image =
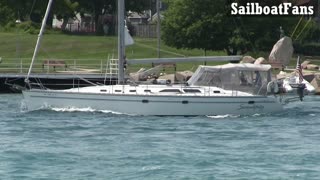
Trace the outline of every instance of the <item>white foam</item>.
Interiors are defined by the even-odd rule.
[[[149,171],[161,169],[161,166],[145,166],[141,168],[143,169],[141,170],[145,171]]]
[[[46,108],[48,109],[59,112],[94,112],[97,111],[89,107],[85,108],[67,107],[69,108],[57,108],[51,107],[53,108]]]
[[[53,107],[49,108],[44,108],[47,109],[59,112],[91,112],[89,113],[95,112],[99,112],[108,114],[123,115],[135,116],[136,115],[123,113],[107,110],[97,110],[90,107],[82,108],[71,107],[63,108],[58,108]]]
[[[22,99],[20,106],[20,111],[23,112],[28,112],[28,108],[26,102],[23,100]]]
[[[238,115],[231,115],[228,114],[224,115],[219,115],[211,116],[207,116],[208,118],[219,119],[230,118],[228,117],[234,118],[241,117]]]
[[[254,114],[251,116],[256,117],[261,116],[263,114]]]

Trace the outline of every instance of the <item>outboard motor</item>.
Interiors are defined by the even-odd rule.
[[[306,87],[306,85],[304,84],[299,84],[297,88],[297,93],[299,97],[300,101],[303,101],[304,94],[304,90]]]
[[[279,88],[278,81],[276,80],[272,80],[274,81],[270,81],[267,85],[267,91],[268,93],[277,94],[279,93]]]

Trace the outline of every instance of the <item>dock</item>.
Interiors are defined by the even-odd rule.
[[[36,83],[41,83],[45,87],[51,89],[65,89],[79,87],[83,87],[91,85],[89,81],[96,84],[107,84],[105,85],[115,84],[117,80],[117,77],[106,76],[105,74],[75,74],[53,73],[48,74],[42,73],[38,73],[36,74],[32,74],[29,78],[31,82]],[[20,93],[21,91],[26,85],[24,81],[27,74],[5,73],[0,73],[0,93]]]
[[[51,89],[65,89],[79,87],[83,87],[91,85],[90,82],[97,84],[107,84],[105,85],[115,84],[117,80],[117,76],[109,72],[108,60],[102,59],[42,59],[38,59],[37,63],[34,64],[33,70],[31,74],[29,79],[32,83],[36,83],[41,84],[45,87]],[[0,63],[0,93],[18,93],[27,86],[24,81],[27,75],[28,70],[30,65],[30,58],[1,58],[2,60]]]
[[[112,70],[118,68],[118,63],[113,61],[114,59],[107,60],[103,59],[55,59],[38,59],[37,63],[34,64],[32,72],[29,79],[31,82],[40,84],[46,88],[53,89],[64,89],[89,86],[93,84],[103,84],[107,85],[116,84],[118,79],[116,71]],[[26,84],[24,81],[27,75],[30,63],[30,59],[26,58],[2,58],[0,65],[0,93],[19,93],[22,89],[26,88]],[[206,57],[193,57],[171,58],[165,58],[157,59],[159,58],[143,59],[131,59],[127,61],[127,65],[144,64],[153,64],[151,65],[160,64],[172,63],[195,62],[202,62],[206,65],[206,62],[219,61],[238,62],[241,58],[241,56],[208,56]]]

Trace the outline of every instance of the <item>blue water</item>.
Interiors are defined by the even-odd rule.
[[[307,102],[289,104],[282,113],[270,115],[236,116],[192,117],[151,117],[131,116],[88,110],[76,111],[48,110],[29,112],[21,112],[21,105],[22,95],[17,95],[0,95],[0,179],[125,179],[157,179],[161,180],[168,179],[296,179],[320,179],[320,98],[313,98]]]

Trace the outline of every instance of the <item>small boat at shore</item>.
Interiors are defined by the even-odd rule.
[[[292,75],[281,80],[281,86],[284,92],[285,93],[291,95],[298,94],[299,97],[302,102],[304,96],[315,93],[315,88],[307,81],[303,78],[302,68],[301,66],[300,57],[298,57],[297,61],[297,65],[295,70],[295,74],[292,74]]]
[[[299,81],[299,77],[294,75],[283,79],[282,85],[285,90],[286,93],[295,93],[295,90],[302,86],[306,86],[305,87],[303,91],[305,96],[306,95],[313,94],[315,92],[315,88],[307,81],[304,78],[303,80],[300,84]]]

